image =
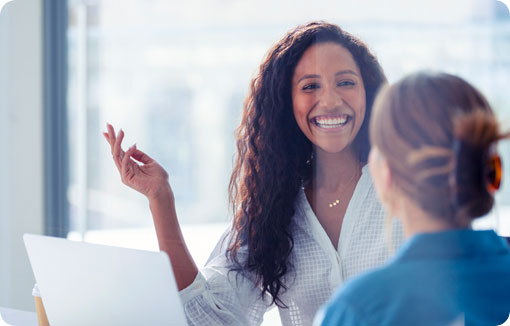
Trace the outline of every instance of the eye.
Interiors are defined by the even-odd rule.
[[[312,83],[308,84],[305,84],[307,85],[303,86],[302,90],[306,90],[304,91],[310,90],[314,90],[320,88],[320,85],[316,83]]]
[[[337,83],[337,86],[342,87],[351,87],[355,85],[355,82],[348,80],[342,80]]]

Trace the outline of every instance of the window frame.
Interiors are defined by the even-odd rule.
[[[44,113],[44,173],[44,194],[45,208],[44,231],[47,236],[66,237],[69,231],[69,206],[67,198],[67,192],[69,181],[69,172],[67,122],[67,36],[68,14],[68,0],[43,0],[43,51]]]

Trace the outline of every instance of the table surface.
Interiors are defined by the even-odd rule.
[[[0,314],[2,318],[0,319],[0,325],[3,326],[1,320],[2,319],[10,325],[15,326],[38,326],[37,316],[35,312],[31,312],[18,310],[4,307],[0,307]]]

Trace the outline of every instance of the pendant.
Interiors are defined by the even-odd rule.
[[[331,208],[337,205],[337,203],[338,205],[340,201],[337,199],[337,200],[329,204],[330,209]]]

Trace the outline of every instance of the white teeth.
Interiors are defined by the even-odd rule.
[[[340,117],[328,118],[321,118],[319,117],[314,119],[315,124],[320,127],[325,128],[334,128],[343,125],[345,125],[349,119],[349,116],[345,115],[344,115]]]

